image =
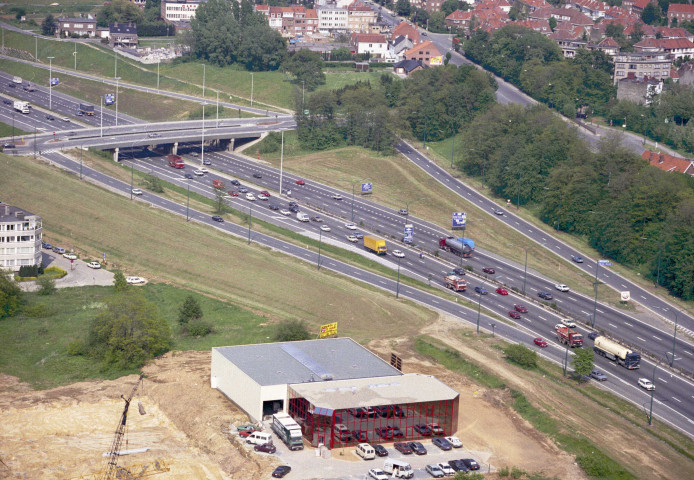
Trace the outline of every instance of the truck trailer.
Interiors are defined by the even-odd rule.
[[[626,368],[631,370],[640,368],[640,354],[614,341],[610,340],[603,336],[598,336],[594,342],[594,352],[604,357],[614,361],[618,364],[623,366]]]
[[[30,106],[29,102],[16,100],[13,105],[15,110],[19,111],[23,114],[29,114],[30,112]]]
[[[294,420],[291,416],[286,413],[280,412],[272,416],[272,429],[275,433],[287,446],[291,450],[303,450],[303,440],[301,428]]]
[[[94,115],[94,105],[88,104],[80,103],[79,108],[79,110],[83,115],[92,116]]]
[[[582,347],[583,345],[583,336],[578,332],[570,328],[565,326],[556,329],[557,337],[558,341],[562,344],[566,345],[567,343],[571,348]]]
[[[185,164],[183,160],[180,156],[172,154],[166,156],[169,163],[170,166],[179,169],[185,168]]]
[[[363,236],[364,247],[367,249],[375,253],[380,255],[384,255],[387,253],[386,240],[371,236]]]
[[[454,291],[458,292],[462,291],[466,291],[466,287],[467,285],[466,280],[456,275],[446,275],[444,278],[447,287]]]
[[[439,248],[443,250],[449,251],[454,254],[466,258],[472,257],[475,246],[473,239],[458,237],[459,238],[451,237],[444,237],[439,240]]]

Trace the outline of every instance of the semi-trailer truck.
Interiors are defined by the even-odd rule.
[[[185,164],[183,160],[180,156],[172,154],[171,154],[167,156],[167,158],[170,166],[179,169],[185,168]]]
[[[83,115],[92,116],[94,115],[94,105],[80,103],[79,107],[79,111],[82,112]]]
[[[374,252],[380,255],[384,255],[387,253],[387,249],[385,240],[377,237],[371,236],[366,236],[366,234],[363,238],[364,246],[365,248]]]
[[[610,340],[603,336],[598,336],[594,342],[594,352],[604,357],[614,361],[618,364],[623,366],[626,368],[631,370],[640,368],[640,354],[614,341]]]
[[[566,345],[567,344],[572,348],[579,347],[583,347],[583,336],[578,332],[566,326],[556,329],[557,337],[558,341],[562,344]]]
[[[466,287],[467,285],[466,281],[462,278],[456,275],[450,275],[450,274],[443,277],[447,287],[456,292],[462,291],[466,291]]]
[[[475,247],[474,241],[472,239],[459,237],[458,238],[452,237],[444,237],[439,240],[439,248],[450,252],[462,257],[467,258],[471,257]]]
[[[273,415],[271,428],[275,433],[287,446],[291,450],[303,450],[303,440],[301,428],[293,419],[291,416],[283,412],[281,412]]]
[[[14,109],[22,113],[23,114],[29,114],[30,112],[30,107],[29,102],[25,101],[20,101],[18,100],[13,103]]]

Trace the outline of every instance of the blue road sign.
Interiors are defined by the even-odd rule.
[[[404,230],[404,237],[403,242],[407,244],[409,244],[413,242],[413,225],[411,224],[406,224]]]
[[[55,86],[59,84],[59,79],[58,77],[54,77],[50,79],[50,85]]]
[[[115,94],[110,93],[104,95],[104,104],[107,105],[111,105],[115,103]]]
[[[361,183],[361,194],[371,194],[373,186],[371,182]]]
[[[452,228],[465,228],[466,224],[466,213],[462,212],[454,212],[452,215]]]

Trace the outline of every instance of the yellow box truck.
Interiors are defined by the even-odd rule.
[[[386,240],[371,236],[364,236],[363,238],[365,248],[372,251],[377,254],[381,255],[385,255],[387,253]]]

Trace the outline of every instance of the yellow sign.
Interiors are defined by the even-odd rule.
[[[442,57],[443,56],[434,56],[430,58],[430,65],[435,66],[439,66],[443,64]]]
[[[336,335],[337,333],[337,322],[333,323],[327,324],[326,325],[322,325],[320,328],[320,338],[324,338],[332,335]]]

